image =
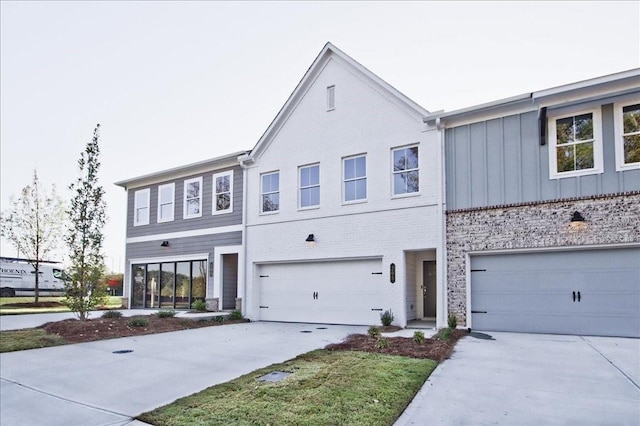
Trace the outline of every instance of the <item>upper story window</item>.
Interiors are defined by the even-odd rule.
[[[185,219],[190,218],[201,217],[202,213],[202,176],[184,181],[184,209],[183,216]]]
[[[174,221],[174,202],[175,184],[173,183],[158,186],[158,223],[170,221]]]
[[[344,185],[343,192],[344,202],[346,203],[366,200],[367,196],[366,155],[360,155],[343,159],[343,175]]]
[[[320,203],[320,192],[319,169],[319,164],[299,168],[299,207],[304,209],[305,208],[318,207]]]
[[[335,85],[333,85],[327,87],[327,111],[330,111],[335,109]]]
[[[262,200],[261,205],[261,212],[265,213],[272,212],[277,212],[279,209],[279,172],[272,172],[261,175],[261,196]]]
[[[396,196],[414,194],[419,192],[419,161],[418,146],[411,146],[407,147],[397,148],[392,150],[392,163],[393,195]]]
[[[614,104],[614,119],[616,158],[616,170],[621,171],[640,168],[640,103],[637,99],[635,102],[620,103]]]
[[[572,114],[549,118],[549,160],[550,178],[570,177],[603,172],[601,124],[600,112],[596,109]]]
[[[233,201],[233,171],[226,172],[213,175],[213,186],[214,190],[212,214],[230,213],[233,209],[232,205]]]
[[[135,191],[134,196],[134,218],[133,225],[136,226],[145,225],[149,224],[149,217],[150,195],[150,190],[149,188],[141,190]]]

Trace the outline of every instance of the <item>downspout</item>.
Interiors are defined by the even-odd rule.
[[[442,271],[441,278],[443,285],[440,286],[443,293],[440,298],[442,307],[441,314],[436,317],[436,328],[443,328],[447,324],[448,312],[448,302],[447,298],[448,290],[448,266],[447,262],[446,214],[446,167],[445,144],[445,126],[440,117],[438,117],[435,123],[437,131],[439,135],[440,143],[440,177],[441,181],[439,195],[440,198],[439,203],[441,207],[440,252],[439,260]]]
[[[248,156],[244,155],[239,158],[239,162],[243,172],[243,197],[242,220],[242,236],[241,240],[243,256],[243,260],[241,266],[241,274],[243,283],[242,312],[243,316],[246,316],[247,312],[247,261],[247,220],[248,178],[248,167],[244,162],[250,159]]]

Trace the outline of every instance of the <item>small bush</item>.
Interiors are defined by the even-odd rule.
[[[384,337],[380,337],[376,342],[375,346],[376,346],[377,349],[383,349],[388,347],[389,346],[388,339]]]
[[[243,318],[243,316],[241,312],[237,310],[234,310],[230,313],[229,318],[231,320],[242,320]]]
[[[156,315],[160,318],[168,318],[173,317],[176,315],[176,311],[171,309],[162,309],[164,310],[159,310]]]
[[[122,316],[122,312],[115,310],[108,310],[103,313],[101,317],[107,319],[114,319],[121,318]]]
[[[421,331],[415,331],[413,336],[413,340],[417,343],[423,343],[425,340],[425,336],[423,332]]]
[[[394,318],[393,314],[391,310],[388,310],[381,314],[380,315],[381,322],[383,326],[389,326],[393,323]]]
[[[381,332],[379,328],[380,327],[372,326],[368,328],[368,335],[373,338],[377,338],[381,336]]]
[[[215,316],[214,319],[215,322],[223,322],[224,319],[223,316]]]
[[[454,329],[457,328],[457,318],[454,314],[450,313],[448,316],[448,326],[450,329]]]
[[[146,327],[150,324],[147,318],[139,317],[133,317],[128,321],[129,326],[136,327]]]
[[[191,306],[193,310],[202,312],[207,310],[206,303],[204,300],[199,299],[199,300],[194,301]]]
[[[454,329],[450,328],[444,328],[440,330],[439,331],[436,336],[438,340],[450,340],[453,334]]]

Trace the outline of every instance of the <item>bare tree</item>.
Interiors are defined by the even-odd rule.
[[[39,288],[40,264],[58,250],[65,225],[64,218],[64,204],[57,194],[53,185],[50,194],[41,186],[36,170],[34,170],[32,183],[22,189],[20,197],[16,199],[13,195],[10,199],[11,207],[3,213],[0,219],[0,233],[15,246],[20,256],[24,257],[33,266],[35,274],[35,303],[39,302]]]

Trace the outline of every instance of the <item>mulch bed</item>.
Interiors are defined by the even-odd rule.
[[[326,346],[325,349],[334,351],[337,350],[344,350],[361,351],[403,356],[415,358],[427,358],[440,362],[450,357],[455,345],[459,339],[468,334],[465,330],[455,330],[448,340],[442,340],[431,338],[427,338],[421,343],[417,343],[410,337],[386,337],[388,344],[387,348],[376,348],[377,339],[368,335],[358,334],[349,335],[343,342]]]

